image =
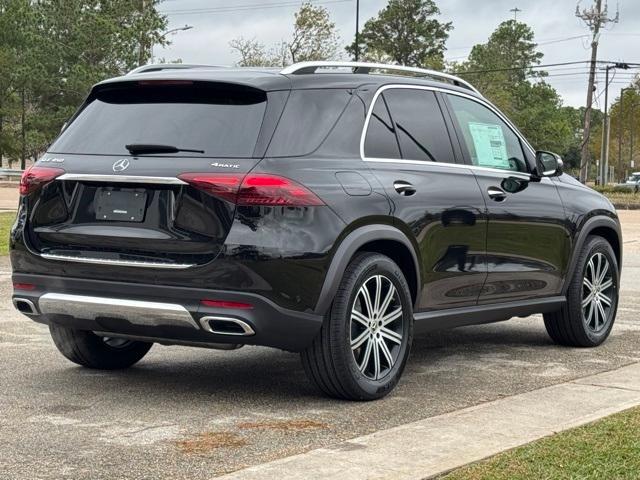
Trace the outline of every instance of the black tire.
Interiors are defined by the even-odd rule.
[[[301,355],[303,366],[309,378],[326,394],[332,397],[350,400],[374,400],[386,396],[398,383],[408,359],[413,336],[413,312],[410,292],[402,271],[392,260],[381,254],[363,252],[356,255],[347,268],[341,282],[330,310],[326,316],[320,332],[313,342]],[[378,307],[367,312],[361,287],[370,290],[373,282],[374,296],[379,298]],[[352,322],[353,309],[364,313]],[[352,341],[362,346],[352,349]],[[370,316],[371,320],[366,323],[362,320]],[[385,308],[389,295],[393,296]],[[376,295],[379,284],[380,294]]]
[[[52,323],[49,328],[54,343],[59,351],[69,360],[79,365],[94,369],[112,370],[128,368],[143,358],[150,349],[153,344],[139,341],[123,341],[115,342],[97,335],[90,331],[77,330]],[[112,346],[108,343],[115,345],[121,344],[118,346]]]
[[[618,304],[619,284],[619,270],[616,257],[610,244],[603,238],[599,236],[589,236],[585,242],[579,255],[576,268],[567,292],[567,301],[564,307],[557,312],[545,314],[544,319],[546,330],[554,342],[560,345],[585,348],[598,346],[608,338],[614,323]],[[601,286],[608,284],[608,280],[599,285],[596,291],[601,291],[611,300],[611,305],[606,309],[606,304],[602,301],[604,316],[597,307],[588,302],[584,313],[582,302],[587,300],[588,294],[591,290],[583,282],[591,278],[596,263],[599,258],[605,258],[608,263],[608,270],[611,274],[611,287],[604,290],[600,290]],[[589,313],[589,308],[594,308],[594,314]],[[598,318],[605,318],[601,325]],[[593,258],[594,266],[589,265]],[[595,319],[593,315],[600,316]]]

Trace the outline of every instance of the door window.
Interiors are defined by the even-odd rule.
[[[394,123],[403,159],[455,163],[455,159],[448,131],[439,105],[434,92],[421,89],[388,89],[383,95],[386,101]]]
[[[478,102],[454,95],[448,95],[449,100],[452,107],[454,117],[457,122],[473,165],[512,171],[527,172],[528,170],[523,150],[519,139],[510,127],[497,115],[488,108]]]

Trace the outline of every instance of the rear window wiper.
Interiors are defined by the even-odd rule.
[[[180,148],[175,146],[158,144],[129,144],[124,147],[133,155],[140,154],[152,154],[188,152],[193,153],[199,153],[203,154],[206,152],[204,150]]]

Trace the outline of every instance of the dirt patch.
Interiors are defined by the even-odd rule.
[[[230,448],[241,447],[247,445],[247,441],[237,434],[230,432],[204,432],[198,434],[192,438],[175,442],[176,446],[185,454],[204,454],[220,448]]]
[[[312,420],[303,420],[264,421],[260,422],[246,422],[238,423],[237,426],[239,429],[268,430],[295,431],[299,431],[315,429],[324,429],[328,428],[328,424]]]

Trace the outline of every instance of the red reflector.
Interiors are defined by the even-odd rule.
[[[318,206],[325,205],[323,201],[307,188],[288,178],[267,174],[219,174],[197,173],[185,173],[178,177],[192,186],[210,194],[241,206],[290,206],[294,207],[309,206]]]
[[[64,169],[33,166],[24,171],[21,178],[19,190],[21,195],[27,195],[34,192],[46,184],[52,181],[59,176],[65,173]]]
[[[243,309],[247,310],[249,309],[253,309],[253,305],[248,303],[231,301],[215,300],[210,300],[206,299],[199,302],[204,306],[216,308],[235,309]]]
[[[28,283],[13,283],[13,286],[14,290],[32,291],[36,289],[36,285]]]

